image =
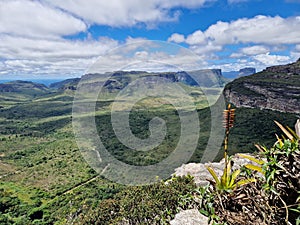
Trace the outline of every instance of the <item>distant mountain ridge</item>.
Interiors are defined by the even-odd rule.
[[[238,71],[222,72],[223,76],[228,79],[232,79],[231,80],[235,79],[239,77],[251,75],[256,73],[256,69],[252,67],[245,67],[247,68],[243,68]]]
[[[30,81],[26,81],[16,80],[18,81],[13,81],[5,83],[0,84],[0,92],[19,92],[31,90],[35,90],[37,92],[46,92],[48,88],[44,85],[43,84],[35,83]]]
[[[56,89],[63,89],[63,90],[67,89],[76,90],[76,87],[80,80],[80,78],[72,78],[68,79],[61,81],[53,83],[49,85],[49,88]]]
[[[190,86],[213,87],[224,87],[228,80],[222,76],[222,73],[220,69],[208,69],[204,70],[199,70],[184,72],[186,71],[170,72],[157,72],[135,71],[119,71],[103,74],[93,73],[95,74],[87,74],[82,77],[83,82],[92,87],[98,85],[102,85],[110,90],[117,89],[121,89],[131,82],[135,79],[140,78],[145,78],[149,80],[156,77],[164,78],[172,82],[179,82]]]
[[[224,94],[227,100],[232,103],[237,107],[255,108],[276,110],[276,111],[300,114],[300,58],[296,62],[285,65],[282,65],[269,67],[262,71],[253,75],[239,78],[227,84],[224,90]]]

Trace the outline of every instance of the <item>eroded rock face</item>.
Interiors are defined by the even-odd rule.
[[[274,66],[268,67],[264,70],[268,72],[278,73],[282,73],[289,74],[289,73],[296,74],[300,74],[300,65],[299,67],[300,62],[300,58],[294,63],[292,63],[285,65]]]
[[[229,89],[225,89],[224,94],[226,99],[237,107],[255,108],[275,110],[282,112],[296,113],[300,114],[300,87],[294,86],[288,86],[287,88],[271,87],[261,86],[257,84],[253,84],[247,82],[243,83],[244,89],[247,89],[253,93],[249,95],[245,94]]]
[[[287,65],[270,67],[254,75],[237,79],[227,85],[224,90],[224,95],[226,99],[237,107],[243,107],[276,110],[282,112],[295,113],[300,114],[300,61],[298,60],[297,62]]]

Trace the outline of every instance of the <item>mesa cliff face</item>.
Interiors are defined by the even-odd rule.
[[[276,66],[269,67],[262,71],[253,75],[239,78],[228,84],[226,86],[224,90],[224,94],[228,102],[232,103],[237,107],[255,108],[276,110],[282,112],[296,113],[300,115],[300,58],[297,62],[286,65]]]
[[[118,91],[126,87],[130,83],[137,79],[143,78],[146,81],[150,82],[156,79],[153,78],[164,78],[170,82],[177,83],[181,83],[189,86],[212,87],[224,87],[228,80],[222,76],[222,73],[220,69],[204,69],[202,70],[171,72],[157,72],[135,71],[117,71],[104,74],[95,73],[82,76],[82,85],[86,87],[91,89],[95,88],[98,89],[101,85],[107,90],[111,92]]]

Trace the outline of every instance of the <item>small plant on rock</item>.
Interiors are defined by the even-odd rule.
[[[235,109],[232,109],[230,103],[225,111],[224,109],[223,116],[223,123],[226,130],[225,134],[224,145],[224,156],[225,164],[224,168],[223,173],[220,179],[218,177],[216,173],[212,167],[207,166],[207,169],[214,179],[213,183],[214,183],[216,190],[221,192],[224,191],[231,191],[237,187],[248,183],[256,180],[254,178],[248,179],[238,180],[238,178],[241,172],[241,170],[239,169],[232,171],[232,163],[233,163],[231,159],[228,155],[228,146],[229,134],[230,130],[233,126],[235,114]]]
[[[238,187],[231,192],[222,194],[219,199],[216,199],[216,214],[220,217],[220,221],[226,222],[229,224],[239,225],[250,224],[256,225],[261,224],[274,224],[274,225],[289,224],[300,225],[300,147],[298,134],[288,127],[284,127],[279,122],[275,122],[284,134],[280,137],[276,135],[277,139],[273,147],[269,148],[259,145],[256,146],[262,153],[263,160],[243,154],[238,154],[242,157],[250,160],[256,165],[248,164],[245,166],[252,171],[260,173],[260,179],[257,178],[257,182],[250,183],[246,185]]]

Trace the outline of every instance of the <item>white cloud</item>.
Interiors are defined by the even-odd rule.
[[[290,54],[293,61],[297,61],[296,60],[300,59],[300,43],[298,46],[297,44],[293,50],[292,50]]]
[[[177,21],[181,13],[179,7],[192,9],[202,7],[206,4],[217,0],[149,0],[145,1],[135,0],[112,0],[108,1],[90,0],[60,0],[0,0],[0,75],[19,74],[61,74],[65,77],[81,75],[98,56],[106,53],[112,49],[119,46],[120,42],[107,37],[102,37],[98,40],[87,39],[77,41],[65,39],[65,35],[75,35],[81,32],[88,32],[88,27],[93,24],[104,25],[116,27],[125,26],[138,26],[143,23],[149,26],[155,25],[160,22]],[[243,58],[247,57],[253,61],[241,61],[231,64],[223,64],[225,68],[237,67],[238,63],[242,65],[250,64],[260,67],[287,62],[300,54],[300,38],[299,34],[300,22],[300,17],[283,18],[278,16],[274,17],[260,15],[252,18],[243,18],[228,22],[219,21],[204,31],[198,30],[186,36],[176,33],[169,37],[168,42],[183,43],[188,44],[193,51],[199,55],[198,59],[201,63],[196,65],[211,66],[207,63],[211,60],[220,60],[224,57]],[[161,60],[170,65],[192,67],[195,59],[191,59],[188,55],[181,52],[177,54],[170,55],[163,52],[152,52],[150,48],[155,48],[155,44],[151,43],[142,50],[138,50],[136,45],[130,45],[136,42],[143,43],[147,38],[134,38],[128,37],[125,41],[128,45],[122,51],[138,51],[132,56],[136,61],[148,59],[159,61]],[[106,59],[111,65],[116,67],[122,62],[127,62],[128,58],[121,52]],[[290,57],[277,55],[273,52],[283,51],[288,44],[298,44],[291,53]],[[250,47],[245,47],[233,52],[226,45],[244,44]],[[244,0],[227,0],[231,3],[236,3]]]
[[[235,52],[231,53],[229,57],[232,58],[238,58],[243,57],[243,54],[239,52]]]
[[[243,59],[247,57],[253,60],[252,62],[258,69],[262,69],[273,64],[282,64],[291,62],[296,57],[276,54],[276,52],[287,51],[287,47],[294,44],[300,46],[300,37],[299,33],[300,25],[300,17],[295,17],[283,18],[279,16],[272,17],[268,16],[259,15],[252,18],[243,18],[228,22],[219,21],[209,27],[205,31],[198,30],[184,37],[185,41],[185,43],[189,45],[189,48],[198,54],[205,60],[226,60],[226,57],[238,60],[239,59]],[[222,63],[215,64],[228,69],[232,64],[232,70],[237,66],[233,63],[226,64]],[[235,51],[235,49],[240,45],[248,45],[248,47],[244,47]],[[168,39],[174,42],[178,39],[174,38],[174,34]],[[296,47],[293,56],[297,55],[296,50],[300,47]],[[239,61],[243,65],[247,65],[243,62]],[[250,60],[246,63],[250,66]],[[233,48],[227,46],[229,46],[236,46]],[[180,37],[181,41],[183,37]]]
[[[168,42],[181,43],[185,41],[185,39],[184,35],[176,33],[175,33],[171,35],[172,36],[168,38]]]
[[[249,19],[244,18],[229,22],[218,21],[216,24],[211,25],[208,29],[204,31],[198,30],[193,33],[189,35],[185,38],[185,42],[190,45],[202,45],[211,42],[216,45],[223,45],[245,43],[250,43],[274,45],[291,44],[300,44],[300,37],[299,33],[300,25],[300,16],[298,17],[282,18],[278,16],[274,17],[259,15]],[[172,40],[174,34],[169,38]]]
[[[222,67],[225,71],[238,70],[244,67],[252,67],[256,68],[256,71],[260,71],[266,68],[267,67],[275,65],[281,65],[293,62],[297,60],[296,55],[297,57],[297,54],[292,52],[288,56],[286,55],[280,55],[268,52],[264,53],[261,50],[262,54],[257,51],[257,54],[254,54],[254,50],[251,54],[247,55],[243,54],[240,50],[238,53],[232,53],[230,57],[235,58],[236,58],[236,62],[230,63],[223,65],[222,66]],[[300,56],[300,53],[298,54]]]
[[[75,41],[60,39],[33,39],[22,37],[18,37],[7,35],[0,35],[1,42],[0,43],[0,58],[4,59],[3,64],[0,68],[0,71],[8,75],[41,74],[55,75],[60,75],[64,77],[74,76],[78,76],[82,75],[98,56],[104,54],[119,45],[117,41],[107,38],[102,38],[96,41]]]
[[[19,37],[15,37],[7,35],[0,36],[3,41],[0,44],[0,58],[4,59],[0,65],[0,72],[1,76],[34,76],[59,77],[63,78],[70,77],[78,77],[88,71],[103,72],[119,70],[146,70],[150,71],[199,69],[200,65],[204,69],[205,62],[202,58],[197,56],[189,50],[183,48],[177,45],[172,45],[166,42],[157,41],[153,42],[140,38],[128,38],[125,44],[120,48],[121,44],[114,40],[107,38],[102,38],[97,41],[86,40],[84,41],[75,41],[60,39],[47,40],[39,39],[33,40],[29,38]]]
[[[217,66],[216,68],[222,68],[222,71],[226,72],[231,71],[237,71],[241,69],[242,68],[249,67],[253,67],[257,69],[261,69],[259,64],[256,62],[251,61],[242,59],[243,60],[239,59],[235,62],[231,63],[224,63]]]
[[[134,70],[157,71],[169,71],[192,70],[201,68],[204,69],[207,65],[205,61],[190,50],[184,48],[178,45],[174,45],[166,42],[145,40],[140,42],[130,43],[120,46],[104,56],[99,58],[95,64],[94,63],[88,72],[94,73],[96,72],[101,73],[109,71],[122,70]]]
[[[51,37],[51,38],[64,35],[70,35],[86,31],[87,28],[84,22],[74,17],[59,10],[51,8],[37,1],[21,0],[2,0],[0,3],[0,33],[5,33],[22,36],[39,37]]]
[[[292,59],[292,61],[298,61],[296,60],[300,59],[300,51],[294,52],[293,50],[290,54]]]
[[[103,38],[97,41],[75,41],[60,39],[51,40],[41,39],[33,39],[21,37],[17,37],[6,35],[1,35],[0,50],[0,57],[8,59],[18,59],[22,58],[29,59],[46,59],[50,61],[53,60],[59,60],[70,57],[71,58],[84,58],[95,57],[117,46],[118,42],[114,40],[107,38]]]
[[[206,38],[203,32],[199,30],[190,35],[186,38],[186,43],[190,45],[205,44],[206,42]]]
[[[215,45],[211,42],[206,43],[208,44],[200,45],[194,45],[189,48],[199,55],[203,55],[204,57],[204,54],[207,58],[208,59],[212,57],[209,57],[209,54],[213,54],[214,53],[222,50],[222,46],[218,45]]]
[[[289,63],[291,59],[290,58],[289,56],[276,55],[272,55],[269,53],[265,53],[267,54],[261,54],[254,56],[253,57],[253,58],[261,63],[266,66],[276,65]]]
[[[269,52],[270,51],[269,48],[268,48],[264,46],[258,45],[254,45],[254,46],[242,48],[240,51],[242,54],[250,56],[252,55],[265,54]]]
[[[141,23],[150,24],[160,22],[173,21],[178,19],[179,13],[176,11],[171,13],[171,10],[178,7],[191,8],[202,7],[207,2],[211,2],[215,0],[193,0],[189,1],[183,0],[149,0],[145,1],[135,0],[113,0],[107,1],[91,0],[87,2],[86,0],[45,0],[46,2],[69,12],[92,24],[115,26],[132,26]]]
[[[218,44],[226,44],[249,43],[272,44],[291,44],[300,43],[299,28],[300,30],[300,17],[296,17],[284,18],[278,16],[274,17],[264,16],[260,15],[250,19],[244,18],[233,21],[229,23],[227,22],[219,22],[211,26],[204,32],[205,36],[213,41]]]

